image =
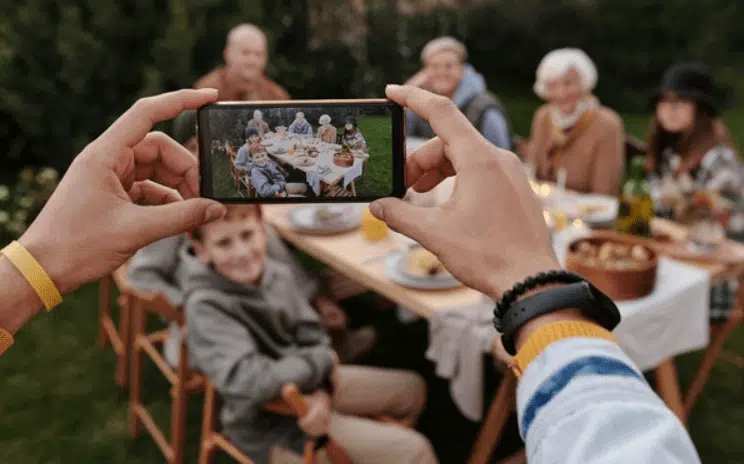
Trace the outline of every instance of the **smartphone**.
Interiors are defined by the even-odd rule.
[[[403,197],[406,191],[404,178],[405,148],[404,134],[405,114],[401,105],[386,99],[357,100],[273,101],[253,102],[220,102],[200,107],[197,113],[200,171],[200,196],[226,203],[292,203],[369,202],[382,197]]]

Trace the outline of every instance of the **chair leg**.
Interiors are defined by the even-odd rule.
[[[111,283],[112,279],[110,275],[107,275],[99,280],[99,335],[97,345],[104,348],[108,343],[108,339],[103,322],[106,317],[110,317],[111,313],[111,305],[110,301],[111,297]]]
[[[126,295],[126,304],[119,305],[120,317],[120,336],[122,343],[123,350],[117,362],[117,368],[116,379],[117,385],[121,388],[126,388],[129,380],[129,370],[131,359],[131,307],[133,297],[130,295]]]
[[[186,382],[188,377],[188,353],[183,339],[180,344],[180,348],[179,363],[177,373],[178,380],[173,387],[174,394],[172,399],[171,422],[171,445],[173,452],[173,461],[169,464],[183,464],[185,442],[187,402]]]
[[[741,309],[732,312],[731,317],[724,324],[719,327],[711,328],[711,343],[705,351],[704,357],[686,394],[684,400],[684,405],[685,413],[689,416],[690,412],[699,398],[714,366],[722,351],[725,343],[732,331],[741,323],[743,318]]]
[[[199,464],[213,464],[216,451],[212,435],[216,432],[217,421],[216,420],[216,395],[213,387],[210,382],[206,382],[204,394],[204,404],[202,426],[201,440],[199,458]]]
[[[145,320],[144,313],[138,298],[132,297],[130,301],[130,306],[132,325],[132,332],[131,336],[132,344],[130,374],[129,418],[130,426],[130,436],[135,439],[139,434],[141,425],[137,411],[141,403],[141,387],[142,353],[139,345],[138,340],[144,333]]]

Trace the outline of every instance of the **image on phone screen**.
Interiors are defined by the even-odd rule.
[[[395,196],[402,197],[405,192],[403,170],[404,159],[403,112],[400,106],[388,100],[336,100],[332,101],[313,101],[217,103],[200,108],[198,112],[198,126],[201,184],[201,196],[229,203],[272,202],[368,202],[382,197]]]

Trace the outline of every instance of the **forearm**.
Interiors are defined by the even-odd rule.
[[[700,462],[688,434],[677,418],[653,392],[633,363],[616,343],[597,337],[576,336],[561,339],[547,345],[525,368],[519,380],[518,393],[518,414],[521,434],[527,445],[530,462],[557,461],[566,463],[599,462],[606,456],[621,456],[624,461],[636,457],[642,460],[652,456],[659,462]],[[592,323],[577,310],[564,310],[536,318],[524,326],[516,335],[516,347],[518,351],[537,331],[548,332],[551,324],[570,321]]]

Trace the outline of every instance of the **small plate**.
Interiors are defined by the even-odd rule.
[[[440,290],[457,288],[463,285],[456,279],[450,275],[444,277],[436,276],[431,278],[410,276],[405,271],[405,258],[408,252],[395,252],[386,257],[385,261],[386,267],[386,274],[392,281],[398,284],[409,288],[427,290]]]
[[[303,155],[303,156],[298,157],[295,163],[293,163],[297,166],[302,167],[307,167],[311,166],[315,164],[315,159]]]
[[[361,223],[361,214],[356,214],[356,210],[353,206],[339,205],[328,206],[329,209],[342,210],[344,213],[339,221],[319,222],[315,215],[319,205],[306,205],[294,208],[289,213],[289,219],[290,223],[294,229],[305,233],[324,234],[332,234],[350,231],[359,228]]]
[[[577,216],[581,217],[585,222],[592,223],[607,223],[615,220],[618,212],[618,202],[616,198],[604,195],[582,195],[575,200],[575,205]]]

